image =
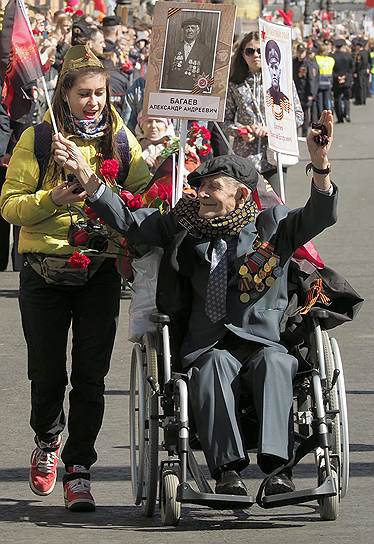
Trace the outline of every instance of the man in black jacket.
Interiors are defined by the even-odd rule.
[[[338,123],[343,123],[345,118],[346,122],[350,122],[350,89],[352,84],[353,62],[351,54],[345,50],[346,44],[345,39],[339,39],[335,41],[335,52],[333,56],[335,63],[333,71],[333,84],[334,106],[338,121]]]
[[[306,137],[311,118],[311,109],[314,98],[313,94],[313,90],[315,87],[315,75],[312,66],[307,57],[306,47],[302,44],[298,44],[296,48],[296,55],[293,60],[293,78],[304,114],[304,121],[301,130],[301,136]]]

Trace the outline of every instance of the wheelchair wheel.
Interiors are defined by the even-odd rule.
[[[141,504],[143,489],[144,467],[144,441],[145,419],[144,406],[145,408],[143,355],[140,345],[136,344],[132,351],[131,363],[130,380],[129,416],[130,428],[130,460],[132,487],[134,501],[137,505]]]
[[[329,448],[332,455],[330,461],[331,461],[332,475],[335,481],[338,492],[336,496],[332,497],[326,497],[319,500],[320,512],[321,519],[326,520],[336,520],[339,514],[340,502],[340,479],[341,457],[341,433],[340,414],[338,394],[336,384],[329,392],[328,403],[325,409],[338,412],[333,418],[331,424],[331,430],[329,433]],[[335,367],[334,358],[328,334],[326,331],[322,331],[322,339],[326,372],[327,386],[330,390]],[[319,483],[322,483],[326,476],[325,468],[323,465],[323,460],[319,458]]]
[[[146,378],[151,376],[157,384],[157,353],[154,347],[153,336],[146,334],[145,339],[145,355],[140,345],[134,345],[131,362],[129,415],[130,427],[130,456],[132,487],[135,504],[142,504],[145,515],[149,517],[153,515],[157,499],[158,471],[158,424],[158,398]]]
[[[162,475],[161,492],[161,518],[163,526],[176,526],[180,520],[181,514],[181,503],[176,500],[177,494],[177,489],[180,482],[179,477],[177,473],[169,470],[165,470]]]
[[[344,373],[338,344],[335,338],[331,338],[330,342],[334,357],[335,366],[340,372],[337,384],[337,388],[339,403],[341,423],[341,442],[342,446],[341,459],[341,498],[344,498],[348,490],[349,480],[349,439],[348,416]]]
[[[146,516],[151,517],[154,513],[155,507],[157,500],[157,492],[159,472],[158,462],[159,448],[159,400],[158,396],[152,388],[147,380],[145,384],[145,432],[144,455],[144,471],[143,502],[143,509]],[[152,378],[154,384],[158,382],[157,352],[154,345],[154,337],[150,334],[146,334],[144,338],[144,343],[146,350],[146,378]]]

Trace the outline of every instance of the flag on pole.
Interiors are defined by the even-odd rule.
[[[9,0],[4,12],[2,31],[0,35],[0,75],[3,86],[3,101],[11,118],[16,120],[29,112],[33,100],[27,93],[38,78],[44,76],[38,48],[30,28],[24,5],[22,0]]]

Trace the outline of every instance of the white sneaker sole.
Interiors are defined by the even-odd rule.
[[[49,490],[47,491],[41,491],[34,486],[31,476],[31,471],[29,474],[29,484],[30,488],[33,492],[34,493],[39,496],[46,496],[52,493],[55,487],[56,482],[57,478],[57,474],[56,477],[56,478],[53,484]]]

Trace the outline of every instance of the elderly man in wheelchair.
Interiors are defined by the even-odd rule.
[[[276,472],[277,467],[286,466],[292,454],[294,444],[292,408],[293,400],[293,382],[299,364],[280,341],[280,323],[288,303],[288,268],[294,251],[336,222],[337,188],[331,181],[328,154],[333,137],[333,118],[331,112],[324,111],[319,121],[327,128],[328,142],[323,146],[317,143],[319,130],[312,130],[307,140],[313,174],[310,197],[304,208],[290,210],[282,204],[259,212],[252,196],[256,193],[258,176],[250,161],[239,157],[225,156],[209,160],[188,176],[189,184],[198,189],[197,199],[181,199],[168,214],[160,214],[158,210],[140,209],[132,212],[116,194],[91,177],[85,185],[90,205],[99,216],[125,236],[130,244],[142,243],[163,248],[178,275],[187,279],[191,290],[187,297],[190,301],[188,328],[184,335],[180,353],[182,367],[188,374],[188,392],[197,432],[211,475],[216,481],[215,493],[247,496],[247,489],[239,474],[249,463],[238,416],[238,399],[243,389],[254,406],[259,428],[257,450],[257,464],[265,474],[277,473],[266,481],[265,495],[269,496],[291,492],[295,489],[290,468]]]

